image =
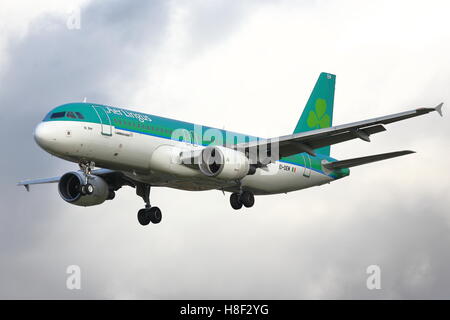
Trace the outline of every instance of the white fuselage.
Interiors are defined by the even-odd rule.
[[[239,191],[239,184],[235,181],[227,181],[205,176],[200,170],[177,163],[177,155],[184,150],[200,149],[204,147],[184,142],[122,130],[111,125],[106,136],[104,125],[89,122],[69,121],[50,121],[40,123],[37,127],[35,133],[35,140],[46,151],[58,157],[77,163],[81,160],[95,161],[96,166],[120,171],[135,180],[155,186],[162,186],[195,191],[216,189],[228,191]],[[252,191],[255,195],[283,193],[328,183],[334,179],[323,173],[298,165],[281,163],[277,161],[269,164],[264,168],[258,168],[255,174],[244,177],[240,182],[243,188]],[[293,170],[285,170],[287,165]]]

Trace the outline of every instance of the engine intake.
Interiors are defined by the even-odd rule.
[[[221,179],[232,180],[240,179],[246,176],[246,175],[254,173],[247,157],[241,152],[220,146],[215,146],[213,147],[208,147],[202,150],[199,165],[200,171],[207,176]]]
[[[58,184],[58,190],[62,199],[71,204],[81,206],[92,206],[101,204],[109,198],[110,193],[108,184],[100,177],[94,175],[90,175],[88,183],[93,186],[93,192],[90,194],[82,194],[81,187],[85,182],[85,178],[83,174],[79,172],[68,172],[62,176]]]

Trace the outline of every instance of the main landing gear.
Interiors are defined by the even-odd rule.
[[[253,206],[255,201],[253,193],[252,193],[248,191],[243,191],[239,193],[232,193],[230,197],[230,203],[233,209],[238,210],[242,208],[242,206],[249,208]]]
[[[150,204],[150,192],[151,186],[147,184],[137,184],[136,191],[137,195],[141,196],[146,204],[144,208],[138,211],[137,217],[140,224],[144,226],[149,224],[151,221],[154,225],[160,223],[162,219],[162,215],[161,210],[157,207],[152,207]]]

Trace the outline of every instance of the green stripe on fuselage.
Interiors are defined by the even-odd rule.
[[[69,103],[57,107],[47,114],[43,121],[80,121],[101,124],[99,116],[104,119],[99,113],[104,112],[108,115],[112,126],[119,129],[170,139],[206,146],[211,145],[234,144],[264,139],[261,138],[229,131],[171,119],[110,106],[88,103]],[[349,169],[344,169],[327,174],[322,169],[322,161],[326,160],[330,162],[337,160],[327,156],[317,154],[317,157],[310,157],[311,161],[311,169],[318,172],[329,176],[335,179],[341,178],[349,174]],[[308,155],[303,153],[281,158],[279,162],[283,162],[304,167],[309,166]],[[66,117],[54,119],[51,119],[51,114],[59,112],[71,112],[80,112],[85,119],[75,119]],[[213,136],[217,137],[214,139],[210,138]],[[110,123],[102,123],[106,125]]]

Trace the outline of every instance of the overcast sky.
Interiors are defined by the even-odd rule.
[[[0,5],[0,107],[2,112],[0,202],[0,298],[136,298],[143,299],[220,298],[278,299],[343,298],[450,298],[450,231],[449,116],[441,118],[436,113],[387,126],[388,131],[374,136],[371,143],[353,141],[332,147],[332,156],[341,159],[397,150],[416,150],[416,154],[352,169],[350,177],[325,186],[281,195],[257,197],[255,207],[235,212],[220,191],[194,192],[154,188],[151,201],[164,211],[161,225],[139,226],[135,213],[144,205],[131,188],[120,189],[115,200],[90,208],[74,207],[60,199],[55,185],[34,186],[29,194],[15,185],[21,179],[57,176],[77,166],[46,154],[33,142],[32,131],[50,109],[63,103],[83,100],[126,107],[135,110],[266,137],[291,134],[320,71],[337,74],[334,125],[407,110],[420,106],[432,107],[441,102],[450,103],[450,26],[448,1],[225,1],[29,1],[3,0]],[[66,267],[73,264],[81,267],[82,290],[66,290]],[[366,289],[366,267],[377,264],[381,269],[381,290]],[[80,10],[81,29],[68,29],[67,20]]]

